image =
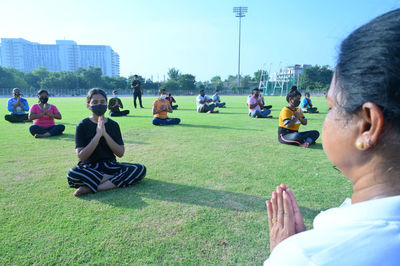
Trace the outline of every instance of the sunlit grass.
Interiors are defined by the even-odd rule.
[[[267,219],[264,203],[276,185],[285,183],[294,190],[309,229],[315,215],[320,211],[340,204],[351,192],[350,183],[333,167],[324,154],[320,139],[310,150],[281,144],[277,140],[278,115],[285,102],[283,97],[269,97],[266,102],[273,105],[272,111],[273,119],[252,119],[247,116],[246,96],[238,97],[222,97],[228,106],[218,114],[197,114],[193,97],[176,97],[179,109],[170,116],[182,118],[182,125],[167,127],[156,127],[151,124],[151,103],[155,98],[144,98],[145,109],[133,109],[132,98],[122,98],[124,104],[132,113],[127,117],[115,118],[121,127],[126,149],[125,155],[120,161],[143,163],[147,168],[147,177],[136,186],[75,198],[72,194],[74,190],[68,187],[66,177],[67,170],[78,162],[74,149],[75,124],[89,115],[84,98],[51,98],[49,103],[54,103],[62,113],[63,119],[58,122],[66,125],[65,135],[46,139],[34,139],[28,132],[29,124],[12,124],[0,120],[0,264],[126,264],[246,264],[259,265],[269,256]],[[320,108],[321,113],[308,115],[309,125],[300,130],[321,129],[327,107],[324,98],[313,98],[314,104]],[[6,110],[4,98],[1,109]],[[31,106],[36,99],[29,99]]]

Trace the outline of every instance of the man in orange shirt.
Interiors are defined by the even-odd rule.
[[[172,113],[173,111],[171,107],[170,103],[167,99],[166,101],[167,93],[165,89],[160,89],[159,92],[159,98],[153,102],[153,112],[154,118],[152,121],[153,125],[174,125],[179,124],[181,120],[178,118],[168,118],[167,113]]]

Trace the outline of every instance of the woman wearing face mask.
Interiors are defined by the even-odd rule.
[[[169,101],[167,99],[166,101],[167,94],[165,89],[160,89],[159,92],[159,98],[154,101],[153,106],[153,112],[154,118],[152,121],[153,125],[174,125],[179,124],[181,120],[178,118],[168,118],[167,113],[172,113],[173,111]]]
[[[272,194],[271,202],[267,200],[271,255],[264,265],[399,265],[400,237],[400,169],[399,165],[400,133],[400,78],[399,74],[400,66],[400,8],[380,16],[351,33],[342,43],[335,72],[327,96],[327,102],[330,110],[326,116],[323,127],[322,140],[324,150],[328,158],[352,184],[353,190],[351,197],[345,200],[340,207],[330,209],[317,215],[313,223],[313,229],[306,231],[300,210],[291,190],[284,185],[279,186]],[[302,188],[303,194],[308,188]]]
[[[65,129],[65,126],[61,124],[55,125],[54,119],[62,120],[62,116],[56,106],[48,103],[48,92],[45,90],[40,90],[37,95],[40,102],[31,106],[28,116],[29,120],[33,120],[33,125],[29,128],[30,132],[35,138],[40,138],[61,135]]]
[[[145,166],[139,164],[123,163],[118,163],[115,156],[122,157],[124,154],[124,144],[118,123],[103,116],[107,109],[107,97],[104,91],[100,89],[95,88],[88,91],[87,99],[87,108],[93,113],[90,117],[83,120],[77,125],[75,138],[76,152],[79,159],[78,165],[70,169],[67,175],[69,186],[78,189],[73,193],[76,197],[84,194],[113,189],[119,187],[124,187],[135,184],[144,178],[146,174],[146,170]]]
[[[296,145],[306,148],[310,145],[315,143],[319,136],[319,132],[314,130],[302,132],[298,132],[300,125],[307,125],[307,120],[304,116],[300,108],[298,107],[300,103],[301,93],[298,91],[296,86],[292,86],[289,93],[287,94],[286,98],[288,105],[283,108],[280,114],[279,118],[278,139],[281,143],[285,144]]]

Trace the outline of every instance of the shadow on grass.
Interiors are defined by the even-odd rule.
[[[60,140],[64,140],[75,141],[75,135],[73,134],[67,134],[63,133],[62,135],[53,136],[48,138],[41,138],[43,139],[47,139]]]
[[[310,149],[316,149],[323,150],[323,147],[321,143],[315,143],[314,145],[310,145],[309,148]]]
[[[204,125],[186,124],[180,124],[180,126],[184,127],[201,128],[221,129],[241,130],[244,131],[253,131],[251,132],[258,131],[263,131],[261,130],[256,129],[240,128],[236,128],[221,126]]]
[[[133,209],[139,209],[149,205],[141,199],[145,198],[162,201],[172,202],[176,202],[190,205],[205,206],[218,209],[222,209],[234,211],[247,212],[254,211],[261,212],[265,212],[265,198],[238,193],[204,188],[194,186],[171,183],[152,179],[145,179],[140,183],[128,188],[111,190],[111,191],[102,192],[81,197],[84,200],[94,200],[117,207]]]

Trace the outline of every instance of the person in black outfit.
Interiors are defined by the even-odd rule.
[[[112,97],[109,101],[108,108],[110,110],[109,115],[112,117],[125,116],[129,114],[129,110],[125,110],[121,111],[120,110],[119,108],[123,108],[123,106],[122,102],[118,97],[118,92],[119,91],[115,90],[113,92],[113,99]]]
[[[88,193],[128,186],[132,185],[142,180],[146,174],[146,167],[140,164],[124,163],[118,163],[115,156],[122,157],[124,154],[124,144],[118,123],[103,116],[107,109],[107,98],[105,92],[100,89],[95,88],[88,91],[87,99],[87,108],[91,110],[92,116],[83,120],[77,125],[75,139],[75,146],[77,155],[79,159],[79,164],[68,171],[67,178],[70,187],[75,188],[74,196],[79,196]]]
[[[134,78],[132,82],[131,87],[134,91],[133,90],[134,103],[134,107],[137,108],[136,99],[139,98],[139,103],[141,108],[144,108],[142,104],[142,95],[143,93],[141,83],[138,79],[138,75],[134,75]]]

